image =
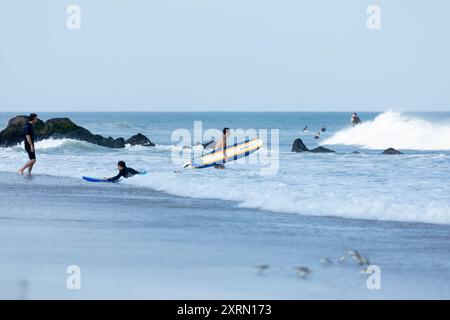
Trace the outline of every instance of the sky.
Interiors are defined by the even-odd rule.
[[[0,111],[68,111],[381,111],[385,110],[414,111],[450,111],[450,0],[309,0],[10,0],[6,0],[0,6]],[[81,30],[69,30],[66,25],[69,15],[66,11],[69,5],[78,5],[81,11]],[[369,16],[366,11],[371,4],[381,8],[381,30],[369,30],[366,23]]]

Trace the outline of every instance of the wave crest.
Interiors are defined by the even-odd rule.
[[[388,111],[376,117],[374,120],[365,122],[357,126],[341,130],[328,139],[323,142],[324,145],[354,145],[369,149],[385,149],[391,147],[398,149],[415,150],[450,150],[450,124],[440,123],[435,123],[418,118],[410,117],[405,116],[397,112]]]

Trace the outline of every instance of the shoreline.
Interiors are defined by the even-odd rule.
[[[275,299],[322,298],[366,299],[410,297],[415,298],[450,298],[450,289],[438,284],[449,281],[450,255],[445,249],[450,230],[442,225],[360,220],[305,216],[237,207],[229,201],[186,198],[128,185],[101,187],[77,183],[71,184],[75,179],[37,176],[30,180],[16,181],[15,174],[0,174],[7,182],[0,186],[3,195],[0,240],[4,244],[0,249],[0,289],[14,281],[20,292],[20,284],[27,288],[24,298],[34,299],[59,297],[64,299],[101,298],[224,298],[271,298]],[[336,260],[348,250],[358,250],[383,269],[384,289],[378,292],[367,290],[360,268],[350,260],[341,265]],[[77,292],[65,289],[66,267],[70,264],[79,264],[84,275],[83,289]],[[306,265],[314,271],[308,280],[298,278],[292,268],[299,265]],[[261,276],[254,267],[260,264],[270,264],[270,269]],[[322,266],[319,260],[322,256],[334,260],[331,267]],[[429,270],[430,262],[439,268]],[[36,202],[43,197],[46,201]]]
[[[283,211],[279,211],[268,209],[239,206],[240,201],[216,198],[202,197],[193,197],[175,194],[165,191],[155,189],[150,186],[146,186],[120,183],[110,184],[98,184],[88,183],[80,178],[69,176],[58,176],[46,174],[33,174],[31,177],[26,174],[22,175],[9,171],[0,171],[0,175],[4,174],[12,177],[16,176],[25,179],[45,178],[63,181],[67,180],[72,181],[74,187],[79,187],[96,188],[93,190],[98,190],[97,188],[107,187],[108,188],[114,188],[118,185],[126,189],[133,190],[139,190],[143,192],[148,191],[152,193],[160,193],[168,197],[190,200],[206,201],[210,201],[222,203],[226,207],[231,209],[242,210],[257,211],[263,213],[268,213],[276,215],[286,215],[299,217],[301,219],[335,220],[339,225],[339,222],[346,223],[346,221],[352,221],[352,223],[361,224],[371,223],[384,224],[397,224],[402,225],[405,227],[417,225],[417,224],[427,226],[439,226],[443,227],[450,226],[450,224],[444,223],[438,223],[418,221],[405,221],[363,218],[344,217],[333,215],[325,215],[303,214],[295,212]]]

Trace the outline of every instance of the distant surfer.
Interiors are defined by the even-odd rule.
[[[326,132],[327,128],[326,130],[326,126],[322,127],[320,131],[322,132]]]
[[[305,133],[308,133],[309,131],[308,126],[306,126],[303,128],[303,132]]]
[[[34,130],[33,126],[37,123],[38,119],[38,115],[33,113],[29,115],[29,116],[24,126],[23,131],[25,151],[28,153],[29,160],[23,167],[19,169],[19,174],[23,174],[27,167],[30,175],[34,166],[36,162],[35,148],[34,141]]]
[[[351,118],[351,122],[353,126],[360,124],[361,124],[361,121],[357,114],[358,113],[353,113]]]
[[[141,174],[141,173],[133,169],[134,168],[127,167],[125,162],[124,161],[120,161],[118,162],[118,166],[119,174],[114,177],[105,179],[111,182],[119,180],[121,177],[128,178]]]
[[[224,163],[225,165],[226,161],[226,156],[225,151],[227,147],[227,140],[231,133],[230,132],[230,128],[224,128],[222,137],[217,141],[215,148],[216,152],[222,151],[224,155],[223,164],[218,164],[214,165],[214,168],[219,169],[225,169]]]
[[[321,131],[318,131],[314,137],[314,139],[319,139],[320,137]]]

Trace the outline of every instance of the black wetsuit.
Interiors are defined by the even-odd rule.
[[[354,116],[356,117],[353,117],[352,121],[352,125],[354,126],[362,123],[361,122],[361,121],[359,117],[358,116]]]
[[[115,181],[121,178],[121,177],[128,178],[132,177],[141,173],[137,171],[132,168],[125,167],[121,170],[120,170],[118,175],[114,177],[108,179],[108,181]]]
[[[31,150],[31,146],[28,141],[26,136],[30,136],[31,140],[34,146],[34,132],[32,123],[28,122],[24,125],[23,132],[25,149],[28,154],[30,160],[35,160],[36,158],[35,151],[32,152]]]

